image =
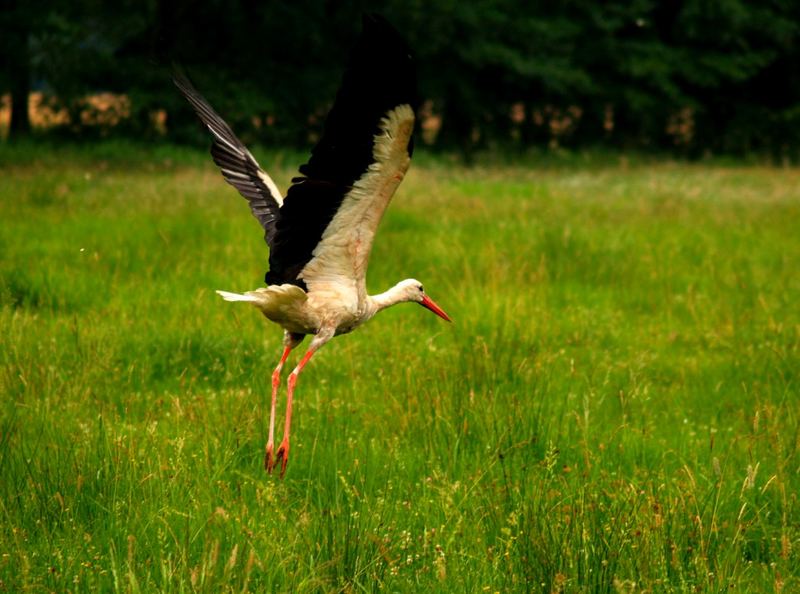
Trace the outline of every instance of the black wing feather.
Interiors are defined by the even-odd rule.
[[[247,148],[235,135],[227,123],[219,116],[205,99],[194,87],[185,75],[176,69],[173,73],[174,83],[191,105],[201,120],[212,134],[214,140],[211,150],[211,154],[227,182],[238,190],[241,195],[248,201],[252,213],[264,229],[266,242],[272,248],[276,232],[275,223],[279,216],[281,200],[279,196],[275,196],[263,179],[266,175]]]
[[[415,108],[418,103],[413,59],[407,46],[397,31],[378,15],[365,15],[362,33],[352,53],[334,104],[327,117],[321,139],[313,149],[309,161],[299,168],[301,176],[294,179],[282,206],[270,252],[270,270],[265,277],[268,284],[293,283],[305,289],[305,284],[298,277],[353,184],[366,173],[373,160],[374,140],[383,117],[391,110],[402,104],[408,104]]]

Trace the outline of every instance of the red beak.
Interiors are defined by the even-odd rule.
[[[426,295],[420,303],[424,307],[428,309],[443,319],[449,322],[452,322],[451,318],[431,299]]]

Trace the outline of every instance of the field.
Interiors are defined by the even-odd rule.
[[[413,304],[398,306],[321,350],[298,381],[289,469],[283,482],[262,470],[270,373],[280,353],[281,332],[246,305],[224,303],[213,291],[260,287],[268,256],[256,221],[202,152],[128,149],[108,144],[92,149],[3,148],[0,181],[0,514],[0,591],[407,592],[800,592],[800,273],[800,170],[731,164],[687,164],[620,159],[548,161],[467,169],[422,155],[401,187],[377,237],[367,284],[374,294],[407,277],[416,277],[455,321],[451,326]],[[290,155],[258,154],[285,189],[298,160]]]

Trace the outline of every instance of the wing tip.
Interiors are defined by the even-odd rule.
[[[190,91],[196,91],[195,88],[182,65],[175,61],[171,61],[171,78],[174,85],[183,92]]]

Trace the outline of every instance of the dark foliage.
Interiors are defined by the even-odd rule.
[[[70,133],[86,136],[98,128],[80,124],[86,94],[103,90],[127,94],[131,114],[106,134],[167,138],[181,142],[202,142],[203,134],[169,81],[169,60],[179,60],[245,143],[309,147],[320,137],[326,111],[333,102],[342,67],[361,26],[362,11],[381,11],[404,35],[417,56],[423,109],[442,123],[423,136],[436,147],[470,152],[487,147],[575,146],[600,145],[674,151],[688,155],[768,153],[782,160],[800,156],[800,0],[774,0],[767,2],[676,0],[534,3],[511,0],[370,2],[301,0],[295,2],[123,0],[119,2],[48,0],[34,4],[19,2],[1,14],[8,68],[0,73],[0,87],[11,93],[15,106],[27,87],[45,91],[70,113]],[[154,126],[154,113],[167,113],[166,127]],[[24,120],[12,132],[25,133]]]

